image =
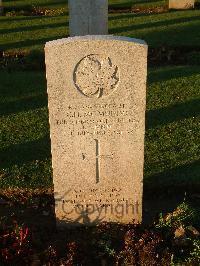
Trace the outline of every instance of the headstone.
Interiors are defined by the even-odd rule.
[[[93,35],[107,34],[108,32],[108,0],[69,0],[69,26],[70,36],[74,36]]]
[[[190,9],[194,8],[195,0],[169,0],[169,9]]]
[[[59,225],[97,224],[104,221],[126,223],[141,222],[142,216],[142,195],[143,173],[146,93],[147,59],[147,45],[143,41],[124,37],[106,36],[85,36],[69,38],[48,42],[45,47],[48,90],[48,99],[51,143],[54,187],[56,208],[56,215]]]

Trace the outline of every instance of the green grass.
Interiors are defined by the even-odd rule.
[[[20,16],[22,17],[13,17],[9,18],[5,17],[1,18],[1,27],[0,32],[2,35],[0,41],[1,50],[28,51],[36,49],[41,50],[44,48],[44,45],[47,41],[60,38],[66,37],[68,33],[67,19],[66,16],[48,17],[26,17]]]
[[[67,8],[67,1],[63,0],[53,0],[55,1],[49,0],[33,0],[35,1],[27,0],[10,1],[6,1],[4,0],[4,6],[6,9],[7,10],[20,10],[29,8],[32,6],[39,6],[45,8],[49,8],[53,9],[58,8]]]
[[[199,130],[200,122],[200,113],[199,109],[200,103],[200,67],[183,67],[169,67],[151,70],[149,76],[149,82],[147,108],[147,121],[146,142],[145,165],[145,175],[146,181],[149,185],[160,186],[182,184],[200,184],[200,134]]]
[[[170,12],[161,14],[147,15],[121,14],[110,14],[109,19],[109,33],[117,35],[128,36],[143,39],[151,46],[155,47],[163,45],[174,46],[197,46],[200,42],[200,10],[190,10],[188,11],[182,11]],[[68,16],[66,15],[39,17],[36,16],[32,17],[21,16],[13,17],[0,17],[0,32],[1,36],[0,41],[0,50],[7,51],[18,51],[28,52],[35,49],[42,51],[46,42],[52,40],[66,37],[69,33],[68,28]]]
[[[147,102],[147,121],[145,145],[145,185],[150,188],[157,187],[177,186],[181,184],[187,186],[188,184],[199,185],[200,166],[199,161],[200,157],[199,108],[200,100],[199,96],[200,90],[200,67],[183,67],[169,67],[150,69]],[[5,188],[10,187],[44,188],[52,186],[51,161],[49,131],[45,74],[41,72],[0,72],[0,79],[0,169],[0,187]],[[56,9],[64,8],[64,13],[47,16],[16,16],[12,17],[4,16],[0,17],[0,50],[14,52],[30,52],[34,50],[43,51],[44,45],[47,41],[65,37],[68,35],[68,21],[67,2],[62,0],[26,0],[10,1],[3,1],[6,12],[14,10],[19,11],[23,9],[29,9],[33,6],[40,6],[45,8]],[[200,10],[189,10],[187,11],[176,11],[159,14],[143,14],[121,13],[109,14],[109,33],[143,39],[152,47],[163,46],[198,46],[200,42]],[[148,7],[164,5],[167,1],[119,0],[109,0],[110,7],[126,7],[137,6]]]
[[[47,104],[47,98],[45,92],[45,81],[43,73],[26,73],[23,72],[19,73],[1,73],[1,81],[2,79],[0,101],[1,103],[0,112],[2,116],[0,120],[0,130],[1,164],[1,173],[4,173],[1,177],[0,187],[11,186],[15,187],[20,186],[32,187],[43,186],[45,187],[50,185],[50,163],[49,158],[50,154],[49,135]]]
[[[161,14],[145,15],[123,14],[110,16],[109,31],[112,34],[132,37],[136,38],[143,39],[147,42],[149,46],[153,46],[154,47],[163,45],[166,46],[198,46],[200,41],[200,10],[189,10],[187,11],[183,11],[169,12]]]
[[[124,0],[109,0],[109,5],[111,8],[114,7],[145,7],[153,7],[165,5],[167,4],[167,1],[163,0],[150,0],[146,1],[142,0],[134,0],[130,1]]]
[[[67,6],[67,0],[33,0],[35,1],[27,0],[22,0],[14,1],[4,0],[4,5],[6,9],[23,9],[32,6],[38,6],[46,8],[53,8],[51,9],[60,8],[66,8]],[[144,0],[109,0],[109,6],[114,7],[122,7],[127,6],[125,7],[138,6],[152,6],[163,5],[167,2],[164,0],[163,1],[157,0],[151,0],[144,2]]]
[[[175,186],[187,184],[199,185],[200,164],[197,163],[200,158],[199,106],[200,102],[200,67],[191,67],[169,67],[150,69],[148,81],[147,114],[147,121],[145,145],[145,183],[146,187],[151,188],[158,186]],[[0,118],[0,187],[4,188],[9,187],[21,187],[34,188],[49,187],[52,185],[50,149],[46,88],[45,74],[41,72],[0,72],[1,85],[0,112],[2,114]]]

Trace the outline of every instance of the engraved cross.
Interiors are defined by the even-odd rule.
[[[100,159],[103,158],[113,158],[113,154],[109,155],[101,155],[100,152],[101,152],[100,147],[100,143],[98,139],[94,139],[96,143],[96,183],[99,183],[100,179]]]

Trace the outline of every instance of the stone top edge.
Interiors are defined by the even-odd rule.
[[[86,35],[84,36],[79,36],[64,38],[51,41],[50,41],[45,44],[45,47],[48,47],[56,45],[60,45],[73,42],[80,41],[97,40],[114,40],[119,41],[130,42],[138,44],[145,45],[147,46],[147,43],[144,41],[140,39],[133,38],[121,36],[107,35]]]

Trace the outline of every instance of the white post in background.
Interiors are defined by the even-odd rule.
[[[108,34],[108,0],[68,0],[69,8],[69,26],[70,36],[74,36],[95,35],[104,35]]]

